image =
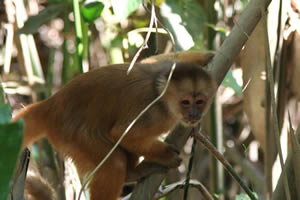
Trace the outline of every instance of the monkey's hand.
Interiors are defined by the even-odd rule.
[[[169,168],[175,168],[179,166],[182,161],[183,160],[179,157],[179,153],[180,153],[177,148],[173,145],[168,144],[164,143],[166,144],[165,152],[163,152],[161,156],[162,160],[162,162],[161,164]]]
[[[121,143],[121,145],[125,150],[138,156],[142,156],[146,159],[145,160],[157,163],[164,166],[168,168],[174,168],[179,166],[182,160],[179,156],[179,153],[177,149],[172,145],[170,145],[166,143],[152,138],[154,137],[141,137],[138,133],[140,131],[133,130],[132,129],[132,133],[128,136],[130,137],[125,137]],[[117,141],[118,137],[119,137],[120,131],[119,132],[117,128],[115,132],[113,129],[112,134],[113,138]]]
[[[182,160],[179,156],[179,151],[172,145],[165,143],[166,142],[155,141],[152,145],[151,151],[148,152],[144,154],[144,156],[146,159],[147,160],[155,162],[164,166],[168,168],[175,168],[179,166]]]

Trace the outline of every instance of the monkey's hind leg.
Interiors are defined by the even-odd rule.
[[[127,160],[126,156],[123,151],[117,148],[108,159],[99,169],[93,177],[88,187],[90,195],[90,200],[117,200],[121,194],[124,182],[125,182],[127,166]],[[80,157],[72,157],[76,159],[74,161],[79,173],[80,177],[83,177],[95,169],[97,165],[101,162],[105,155],[101,153],[94,150],[94,151],[83,152],[84,147],[81,147],[81,151],[78,155],[84,153],[84,157],[78,158]],[[105,148],[105,145],[100,145],[104,148]],[[105,153],[109,151],[104,150]]]
[[[118,198],[121,194],[124,182],[125,182],[126,170],[126,166],[122,165],[124,164],[119,163],[119,160],[115,160],[109,159],[99,170],[95,176],[93,178],[89,187],[89,189],[91,196],[91,200],[117,200]]]

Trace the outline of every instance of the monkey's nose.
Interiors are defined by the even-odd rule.
[[[201,116],[201,112],[198,110],[194,109],[190,111],[188,117],[189,115],[189,120],[192,121],[198,121],[199,120]]]

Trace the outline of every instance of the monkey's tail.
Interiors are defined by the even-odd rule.
[[[23,148],[30,145],[30,144],[39,139],[45,136],[46,132],[45,125],[45,115],[42,110],[40,104],[42,103],[40,102],[33,104],[27,106],[16,115],[12,120],[12,122],[15,122],[19,120],[19,119],[23,119],[24,121],[24,133]]]

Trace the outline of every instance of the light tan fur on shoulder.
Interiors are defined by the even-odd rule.
[[[182,51],[184,52],[169,53],[165,54],[161,54],[149,57],[150,58],[146,58],[140,61],[142,63],[154,63],[163,61],[167,60],[181,62],[187,62],[199,64],[199,65],[204,66],[207,64],[214,55],[214,53],[210,51],[202,52],[204,51]]]

